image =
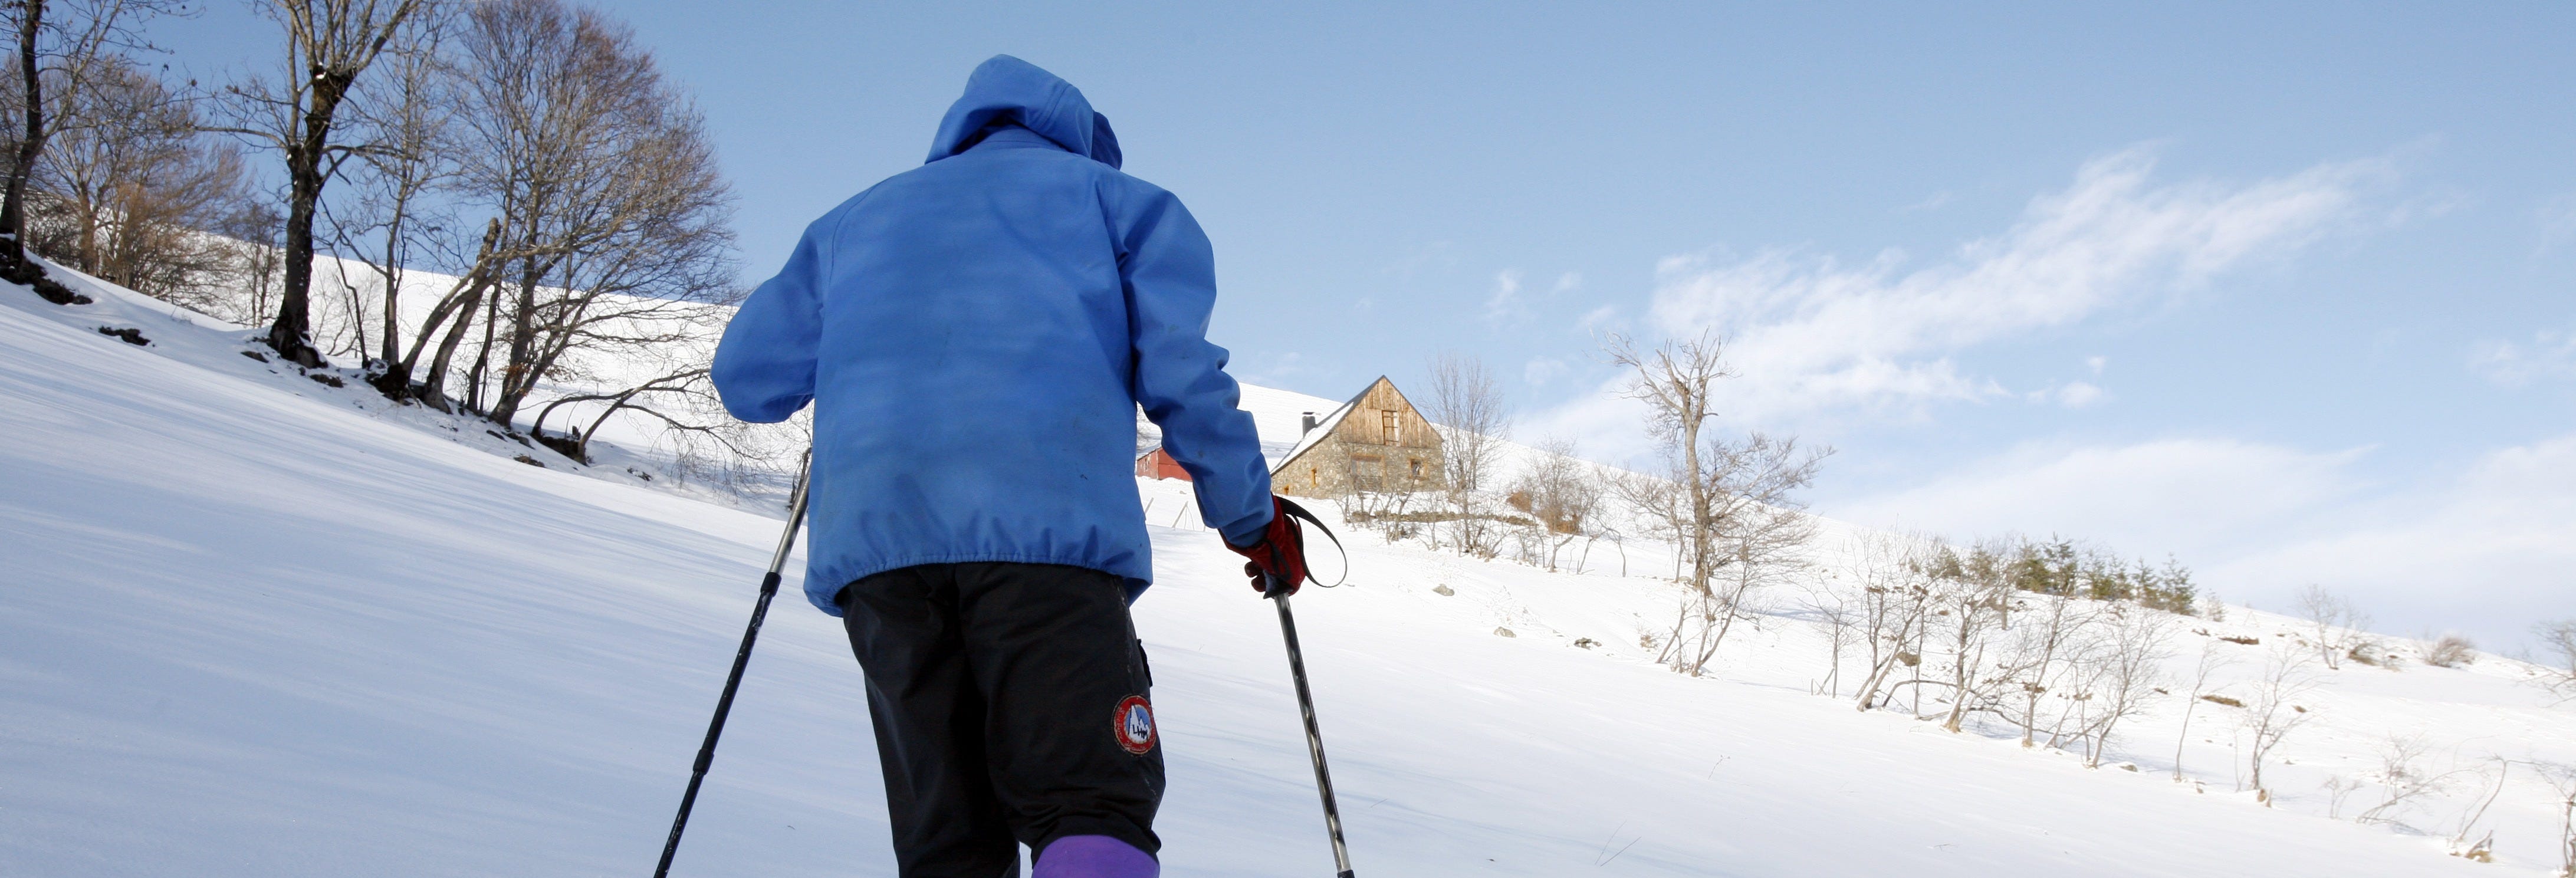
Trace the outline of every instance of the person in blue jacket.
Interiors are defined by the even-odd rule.
[[[822,611],[842,618],[863,669],[901,875],[912,878],[991,878],[1016,873],[1017,844],[1030,846],[1040,878],[1152,878],[1158,870],[1152,820],[1164,787],[1163,761],[1148,695],[1150,673],[1127,608],[1153,579],[1150,549],[1133,472],[1137,407],[1163,430],[1163,448],[1190,473],[1203,519],[1259,573],[1302,582],[1305,563],[1293,520],[1278,512],[1251,417],[1238,408],[1238,386],[1223,370],[1228,353],[1204,338],[1215,299],[1212,245],[1172,193],[1120,172],[1121,150],[1109,124],[1071,84],[1025,61],[1000,55],[980,65],[941,122],[925,165],[881,181],[812,222],[782,269],[743,302],[715,354],[712,377],[730,413],[749,422],[776,422],[815,404],[806,595]]]

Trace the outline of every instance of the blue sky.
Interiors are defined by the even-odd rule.
[[[2131,555],[2176,555],[2229,597],[2277,610],[2310,581],[2353,594],[2394,634],[2454,627],[2508,645],[2532,618],[2576,616],[2576,159],[2576,8],[2563,5],[1990,4],[1968,13],[1902,5],[1132,5],[814,4],[611,3],[702,103],[738,193],[747,280],[767,276],[807,221],[871,182],[918,164],[938,115],[975,62],[1008,51],[1068,77],[1118,124],[1130,171],[1180,193],[1216,240],[1223,296],[1213,332],[1245,380],[1340,398],[1381,372],[1414,385],[1436,351],[1476,354],[1506,376],[1523,439],[1560,435],[1613,463],[1644,450],[1635,410],[1608,399],[1596,334],[1727,334],[1739,372],[1725,407],[1728,427],[1792,433],[1839,448],[1811,499],[1823,513],[1967,536],[2013,531],[2086,537]],[[161,29],[179,64],[210,80],[272,43],[262,23],[226,5]]]

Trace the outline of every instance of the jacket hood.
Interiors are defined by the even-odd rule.
[[[978,66],[968,79],[963,95],[949,108],[940,125],[925,164],[957,155],[980,140],[986,128],[997,120],[1013,121],[1068,151],[1094,159],[1113,168],[1120,168],[1122,155],[1107,118],[1093,110],[1081,92],[1070,83],[1030,63],[1008,55],[997,55]]]

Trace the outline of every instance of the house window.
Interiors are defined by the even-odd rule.
[[[1385,444],[1394,445],[1399,443],[1399,430],[1397,413],[1393,411],[1382,411],[1383,440]]]
[[[1409,462],[1411,477],[1418,480],[1422,477],[1423,473],[1422,462],[1418,459],[1410,459]]]

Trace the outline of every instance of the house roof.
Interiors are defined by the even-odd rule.
[[[1300,456],[1329,436],[1336,427],[1377,384],[1383,382],[1392,383],[1382,375],[1366,385],[1356,394],[1319,421],[1313,430],[1308,430],[1272,470],[1274,474],[1283,470],[1291,464]]]

